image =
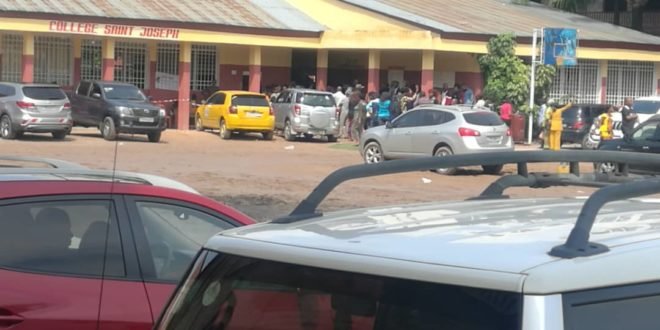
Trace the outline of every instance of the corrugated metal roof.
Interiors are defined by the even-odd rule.
[[[387,15],[443,32],[460,32],[474,34],[493,35],[502,33],[513,32],[518,36],[531,36],[534,28],[552,27],[575,28],[579,30],[579,38],[585,40],[635,43],[642,44],[660,44],[660,37],[655,36],[591,19],[583,16],[562,11],[531,2],[527,5],[514,4],[507,0],[351,0],[340,0],[347,3],[372,10]]]
[[[82,16],[166,21],[213,24],[242,27],[317,32],[323,31],[323,27],[284,0],[125,0],[99,0],[91,2],[84,0],[1,0],[0,5],[0,11],[40,13]]]

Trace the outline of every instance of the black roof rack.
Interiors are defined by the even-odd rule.
[[[615,200],[641,196],[660,192],[660,179],[634,180],[626,177],[620,178],[607,175],[579,176],[579,162],[599,163],[610,162],[622,164],[626,173],[629,164],[643,164],[660,166],[660,155],[627,152],[590,150],[566,151],[527,151],[487,153],[433,157],[391,161],[375,164],[350,166],[335,171],[328,176],[287,216],[275,219],[272,223],[290,223],[321,216],[317,209],[321,202],[340,184],[347,181],[360,178],[441,168],[486,165],[517,164],[517,174],[503,177],[488,187],[478,198],[492,198],[500,196],[506,188],[514,186],[524,186],[535,188],[563,185],[578,185],[596,187],[602,187],[588,199],[583,207],[575,227],[565,244],[554,248],[549,255],[567,258],[590,255],[606,252],[607,247],[588,241],[589,233],[598,212],[605,203]],[[529,174],[527,163],[556,163],[569,162],[570,175]]]

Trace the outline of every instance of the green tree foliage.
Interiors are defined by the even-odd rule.
[[[530,66],[525,64],[523,60],[515,55],[516,42],[514,34],[502,34],[490,39],[487,46],[488,54],[479,57],[479,61],[484,77],[485,85],[483,94],[486,99],[499,105],[505,100],[509,100],[515,108],[530,113],[529,104],[530,76],[531,70]],[[540,65],[536,68],[535,102],[539,103],[547,98],[555,73],[555,67]]]

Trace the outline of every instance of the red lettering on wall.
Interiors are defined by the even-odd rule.
[[[68,33],[91,34],[99,34],[111,36],[134,36],[135,33],[140,37],[147,38],[170,39],[178,39],[180,31],[179,29],[170,28],[148,27],[141,27],[122,25],[107,24],[103,25],[93,23],[77,22],[57,21],[53,20],[48,23],[48,27],[49,31]]]

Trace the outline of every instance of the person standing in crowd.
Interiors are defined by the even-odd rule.
[[[364,129],[364,125],[366,120],[367,110],[365,101],[363,99],[363,93],[358,91],[359,97],[358,102],[354,109],[354,113],[351,127],[352,129],[351,137],[353,142],[359,143]]]
[[[380,99],[378,104],[377,121],[377,126],[383,125],[387,122],[391,120],[391,106],[392,102],[389,93],[385,92],[381,94]]]
[[[513,107],[511,103],[506,98],[500,107],[500,118],[508,125],[506,126],[510,126],[511,118],[511,116],[513,112]]]
[[[433,98],[432,100],[433,90],[429,90],[428,93],[428,97],[427,94],[422,91],[419,93],[419,97],[415,100],[414,105],[415,107],[421,105],[429,104],[433,104]]]
[[[633,107],[633,99],[630,97],[626,97],[624,100],[624,105],[622,109],[622,131],[624,135],[624,140],[630,143],[632,136],[633,132],[638,116],[634,111]]]
[[[463,84],[463,104],[470,105],[472,105],[474,102],[474,94],[473,90],[469,87],[467,85]]]
[[[402,90],[403,94],[399,100],[399,108],[402,114],[408,111],[411,102],[413,101],[412,92],[409,88],[405,88]]]
[[[342,86],[337,86],[336,91],[333,95],[333,96],[335,100],[335,104],[340,105],[342,102],[345,97],[346,99],[346,95],[343,93],[343,89]]]
[[[362,100],[362,94],[358,88],[352,91],[349,97],[348,102],[348,110],[346,118],[344,122],[343,127],[349,140],[352,141],[354,140],[353,131],[354,133],[353,126],[355,125],[354,120],[356,116],[357,107]]]
[[[379,106],[380,100],[376,92],[373,91],[368,94],[369,101],[366,107],[369,120],[368,125],[369,127],[373,127],[378,126],[378,116]]]
[[[540,145],[541,149],[543,149],[545,144],[545,138],[547,137],[547,133],[545,129],[545,114],[548,108],[548,106],[549,100],[548,102],[544,102],[540,107],[539,111],[537,113],[537,122],[536,122],[539,130],[539,134],[538,136],[540,141]]]
[[[486,102],[482,95],[477,96],[477,101],[474,106],[476,108],[485,108],[486,106]]]
[[[563,128],[563,124],[562,113],[566,110],[573,106],[570,100],[567,104],[560,108],[554,107],[551,115],[550,124],[549,149],[556,151],[560,150],[561,146],[561,137]]]
[[[612,115],[615,110],[614,106],[609,106],[606,112],[600,115],[598,119],[599,121],[599,129],[600,137],[601,141],[610,140],[613,138],[613,128]]]
[[[338,105],[340,109],[340,116],[339,120],[340,130],[339,137],[342,138],[346,138],[349,133],[349,132],[346,131],[346,124],[348,116],[349,110],[349,98],[345,96],[345,97],[341,98],[340,101],[339,105]]]

